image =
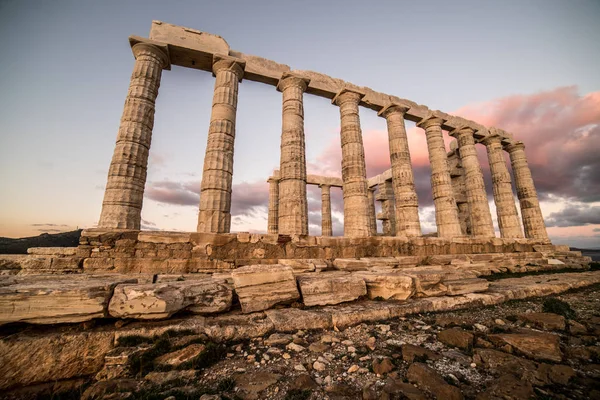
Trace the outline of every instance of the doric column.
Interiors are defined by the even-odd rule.
[[[377,227],[376,216],[375,203],[374,188],[369,188],[367,193],[368,197],[369,227],[369,232],[370,236],[377,236]]]
[[[278,219],[279,197],[279,180],[273,177],[268,179],[269,187],[269,197],[268,220],[268,234],[278,234]]]
[[[277,85],[277,90],[281,91],[283,99],[282,126],[280,161],[280,176],[279,189],[280,193],[279,204],[279,232],[283,234],[293,234],[308,235],[308,216],[306,182],[306,169],[303,102],[303,94],[307,87],[309,80],[285,72]]]
[[[391,164],[393,192],[395,199],[395,227],[397,236],[421,236],[421,230],[418,209],[418,200],[415,187],[408,142],[404,120],[404,114],[410,108],[405,106],[397,104],[390,104],[382,109],[378,114],[386,119],[387,123]]]
[[[369,221],[368,190],[363,142],[358,108],[360,100],[364,97],[364,93],[349,89],[343,89],[333,98],[332,103],[338,105],[340,109],[341,123],[342,173],[344,205],[344,236],[353,237],[365,237],[370,235]]]
[[[511,183],[511,179],[504,157],[504,152],[501,141],[502,139],[498,134],[493,133],[480,140],[486,146],[493,185],[493,191],[497,214],[498,223],[501,237],[506,238],[523,238],[523,235],[516,207]]]
[[[438,237],[454,237],[461,236],[461,229],[459,221],[457,208],[453,193],[446,150],[444,144],[441,127],[443,120],[434,116],[430,116],[421,120],[417,125],[425,130],[431,168],[431,179],[432,193],[435,209],[436,224],[438,231]]]
[[[529,238],[548,240],[548,236],[538,200],[537,193],[527,161],[524,149],[525,147],[522,142],[516,142],[505,146],[505,150],[509,152],[511,161],[517,194],[520,204],[525,236]]]
[[[469,206],[472,236],[494,237],[495,234],[481,167],[478,159],[473,135],[475,131],[469,127],[462,127],[453,131],[449,134],[457,139],[460,159],[464,171],[466,195]]]
[[[376,199],[380,201],[382,211],[381,216],[383,232],[384,236],[396,236],[396,223],[394,203],[394,195],[391,181],[383,181],[378,186],[379,192]]]
[[[147,174],[147,166],[155,113],[155,101],[159,91],[162,69],[170,69],[170,61],[167,47],[149,42],[138,42],[131,47],[136,60],[134,66],[119,128],[115,147],[109,170],[100,219],[98,224],[100,228],[131,229],[140,230],[143,197]]]
[[[238,92],[238,84],[244,76],[245,61],[223,55],[213,55],[213,73],[216,78],[213,99],[212,110],[203,169],[197,232],[226,233],[230,231],[231,219],[231,200],[236,116]]]
[[[322,210],[322,236],[333,236],[332,227],[331,201],[330,196],[330,185],[322,184],[320,186],[321,190]]]

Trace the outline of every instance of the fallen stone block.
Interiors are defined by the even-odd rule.
[[[13,322],[25,322],[37,324],[71,323],[87,321],[96,318],[102,318],[106,316],[106,310],[115,286],[120,283],[135,283],[139,281],[134,277],[112,276],[98,276],[77,278],[73,277],[38,275],[30,275],[18,278],[15,284],[0,287],[0,325]]]
[[[26,386],[44,382],[65,380],[95,374],[101,369],[104,363],[104,357],[113,347],[114,332],[86,332],[72,333],[60,332],[55,334],[37,335],[10,335],[0,340],[0,391],[19,386]]]
[[[278,264],[274,265],[252,265],[239,268],[232,272],[232,277],[237,295],[244,313],[266,310],[278,304],[284,304],[294,302],[300,298],[292,267]]]
[[[108,308],[110,315],[119,318],[152,319],[158,319],[167,318],[179,311],[185,310],[198,314],[208,314],[226,311],[231,307],[233,294],[231,289],[220,283],[208,279],[206,280],[197,280],[157,283],[141,285],[120,285],[116,287]]]
[[[488,289],[489,285],[489,281],[485,279],[476,279],[470,279],[454,280],[444,281],[444,285],[448,288],[447,289],[446,295],[453,296],[465,294],[469,293],[484,292]]]
[[[413,279],[409,276],[393,272],[367,271],[369,272],[356,272],[353,275],[362,279],[366,282],[367,292],[369,299],[376,299],[380,298],[386,300],[405,300],[412,296],[415,289]]]
[[[338,270],[347,271],[364,271],[368,270],[370,265],[368,261],[355,259],[350,259],[338,258],[333,261],[333,267]]]
[[[522,354],[527,357],[537,360],[557,362],[562,362],[562,352],[560,348],[560,340],[559,336],[552,334],[533,331],[513,334],[497,334],[488,336],[489,340],[497,346],[508,344],[514,348],[517,352]]]
[[[330,305],[355,300],[367,294],[365,281],[359,277],[350,274],[331,272],[326,272],[318,274],[302,276],[298,277],[298,282],[305,306],[326,305]]]
[[[530,324],[537,328],[548,330],[565,330],[566,326],[566,322],[564,317],[560,315],[552,313],[530,313],[528,314],[521,314],[517,316],[519,320]]]
[[[461,400],[464,398],[459,388],[458,388],[447,383],[436,371],[424,364],[420,363],[413,363],[409,368],[406,375],[409,381],[410,382],[418,385],[418,387],[427,391],[434,395],[436,399],[455,400]]]

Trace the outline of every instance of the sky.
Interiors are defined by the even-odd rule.
[[[550,236],[554,243],[600,248],[600,26],[600,0],[416,1],[132,1],[50,1],[0,0],[0,33],[2,37],[0,67],[0,236],[20,237],[96,226],[99,217],[106,178],[134,60],[128,41],[128,35],[148,36],[153,19],[223,36],[232,49],[289,65],[292,69],[316,71],[508,131],[524,143]],[[210,73],[175,66],[163,73],[156,111],[142,219],[144,229],[194,231],[197,223],[200,184],[215,79]],[[239,91],[233,182],[232,231],[267,231],[268,176],[278,167],[281,129],[281,94],[272,86],[242,80]],[[340,177],[339,109],[326,99],[304,95],[307,172]],[[424,232],[435,231],[426,145],[423,131],[406,122]],[[390,168],[386,122],[369,109],[360,108],[368,178]],[[320,233],[320,189],[308,186],[310,234]],[[341,190],[332,188],[334,235],[343,232]],[[477,146],[496,228],[495,209],[485,147]]]

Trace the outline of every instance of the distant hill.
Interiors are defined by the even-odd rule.
[[[74,231],[52,234],[44,233],[38,236],[22,238],[10,238],[0,237],[0,254],[26,254],[28,248],[33,247],[75,247],[79,244],[79,240],[82,230],[80,229]]]

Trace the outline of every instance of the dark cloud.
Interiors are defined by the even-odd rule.
[[[147,187],[145,193],[146,197],[159,203],[177,205],[198,207],[200,199],[200,182],[196,181],[183,182],[163,181],[151,182]],[[268,183],[264,182],[256,182],[252,183],[246,183],[234,184],[232,188],[232,198],[231,211],[232,215],[240,215],[255,216],[262,212],[266,213],[268,205]]]
[[[45,223],[35,223],[37,224],[32,224],[29,226],[38,227],[68,227],[68,225],[67,224],[63,224]]]
[[[527,95],[512,96],[462,108],[455,113],[474,120],[488,126],[496,126],[514,134],[515,138],[525,143],[528,160],[540,198],[549,200],[560,198],[586,203],[600,201],[600,122],[600,91],[581,96],[577,93],[577,86],[560,88],[550,91]],[[480,157],[484,170],[488,169],[486,153],[481,150]]]
[[[591,206],[584,204],[569,204],[566,206],[562,210],[549,214],[545,219],[547,227],[563,227],[574,226],[593,225],[600,224],[600,206]],[[594,231],[600,231],[600,230],[594,228]]]

